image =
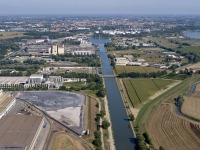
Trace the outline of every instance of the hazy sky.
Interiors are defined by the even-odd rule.
[[[67,14],[122,14],[200,14],[200,0],[0,0],[0,14]]]

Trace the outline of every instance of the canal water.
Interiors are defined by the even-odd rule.
[[[135,140],[132,129],[130,127],[130,123],[129,123],[127,114],[122,99],[117,83],[115,78],[109,77],[105,77],[104,80],[107,94],[108,102],[111,118],[114,136],[115,144],[117,150],[134,150],[135,148]],[[105,47],[104,48],[104,44],[109,41],[105,39],[90,39],[90,43],[91,42],[96,45],[99,45],[100,51],[97,53],[99,54],[101,58],[102,68],[101,70],[102,74],[109,75],[113,75],[113,70],[110,64]]]

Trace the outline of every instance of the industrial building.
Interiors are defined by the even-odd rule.
[[[3,150],[12,149],[29,150],[33,150],[37,142],[37,140],[42,129],[44,124],[44,118],[41,116],[27,115],[8,115],[3,117],[2,116],[0,123],[0,149]]]
[[[12,96],[8,93],[6,93],[1,90],[0,93],[0,118],[1,118],[6,115],[11,108],[15,105],[16,101],[15,96]]]
[[[0,87],[2,88],[6,86],[17,85],[23,84],[21,85],[26,84],[27,84],[29,79],[29,77],[0,77]]]
[[[64,54],[64,45],[60,46],[61,45],[53,45],[50,50],[49,54],[56,55]]]
[[[53,55],[64,54],[64,45],[36,45],[32,46],[28,46],[27,49],[27,53],[34,55]]]
[[[43,75],[39,74],[34,74],[30,76],[29,81],[30,84],[41,84],[44,78],[43,79]]]
[[[95,51],[89,50],[75,50],[77,51],[72,51],[71,54],[74,55],[90,55],[95,54]]]

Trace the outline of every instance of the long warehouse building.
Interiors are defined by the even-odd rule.
[[[7,114],[10,109],[14,106],[16,102],[15,95],[11,95],[8,93],[1,91],[0,92],[0,119],[5,115]]]
[[[29,116],[23,115],[9,115],[2,117],[0,121],[0,149],[3,150],[13,149],[28,150],[33,150],[34,148],[40,133],[43,127],[44,123],[44,119],[42,116],[38,116],[30,115]]]

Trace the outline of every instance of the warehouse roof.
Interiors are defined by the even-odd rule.
[[[31,144],[42,121],[43,117],[39,116],[35,116],[31,115],[32,116],[18,115],[12,115],[10,116],[5,116],[1,118],[0,125],[0,149],[6,149],[6,147],[15,147],[19,149],[23,149],[28,148]]]
[[[1,92],[0,97],[0,113],[2,113],[2,110],[3,112],[14,99],[14,97],[12,97],[7,93]]]

